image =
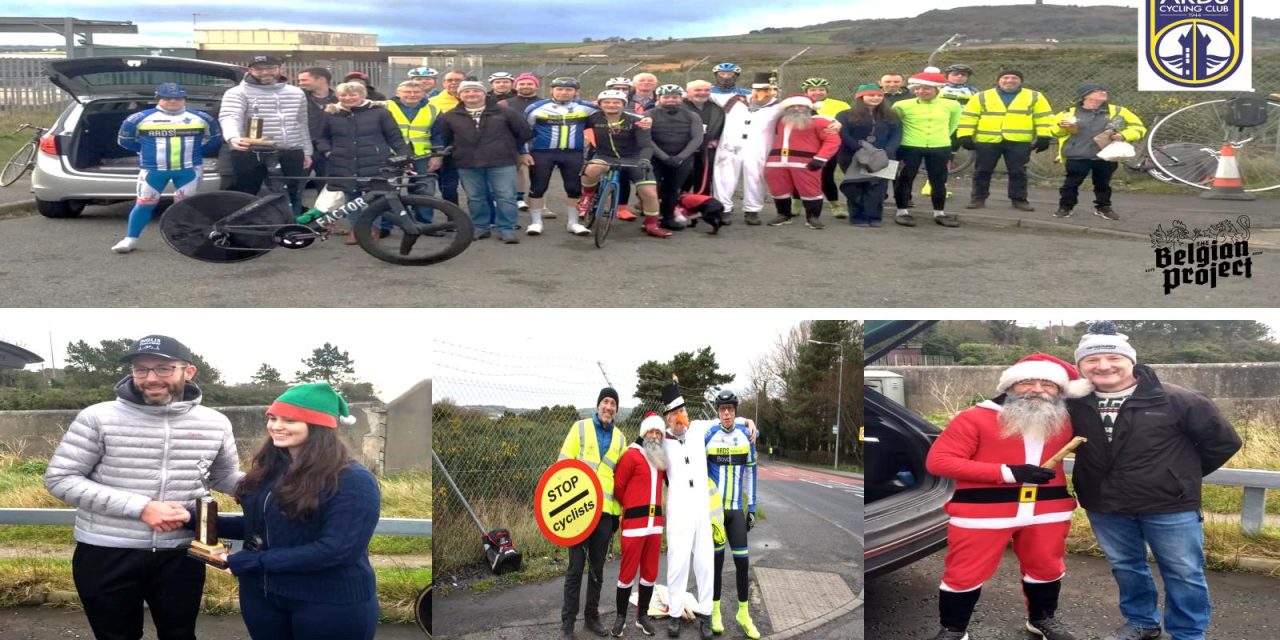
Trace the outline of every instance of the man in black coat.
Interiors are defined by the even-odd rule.
[[[686,86],[687,95],[684,102],[688,108],[698,114],[702,122],[704,131],[703,146],[693,155],[693,166],[691,174],[683,187],[686,192],[703,195],[710,195],[713,182],[712,172],[715,160],[715,150],[724,128],[725,116],[723,108],[711,99],[711,83],[701,80],[690,81]]]
[[[683,105],[684,90],[676,85],[663,85],[656,90],[657,106],[644,114],[652,119],[651,136],[653,143],[653,168],[658,187],[661,228],[673,231],[683,230],[688,222],[675,219],[674,213],[679,201],[681,191],[693,168],[692,156],[702,147],[703,126],[699,116]]]
[[[483,84],[473,81],[464,81],[458,89],[459,104],[441,116],[442,146],[453,145],[452,158],[458,169],[460,179],[468,197],[468,209],[477,230],[477,240],[489,237],[490,218],[496,219],[499,238],[506,244],[519,243],[515,231],[517,222],[516,187],[517,162],[532,165],[532,156],[519,154],[519,147],[533,138],[532,129],[522,115],[507,107],[488,102]],[[490,210],[496,205],[496,212]]]
[[[1210,620],[1210,599],[1204,574],[1203,529],[1201,512],[1201,479],[1227,462],[1241,448],[1241,439],[1210,399],[1195,391],[1160,381],[1152,369],[1136,363],[1136,351],[1110,321],[1092,324],[1074,353],[1081,374],[1095,390],[1083,398],[1067,400],[1074,433],[1089,440],[1077,449],[1073,480],[1077,498],[1087,514],[1094,533],[1113,570],[1119,589],[1120,611],[1127,621],[1106,640],[1152,640],[1161,637],[1161,616],[1157,606],[1158,594],[1147,560],[1148,546],[1157,563],[1165,586],[1164,628],[1176,639],[1203,639]]]

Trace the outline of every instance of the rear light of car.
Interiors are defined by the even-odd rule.
[[[53,134],[46,134],[40,138],[39,149],[42,153],[53,155],[59,155],[59,148],[57,136]]]

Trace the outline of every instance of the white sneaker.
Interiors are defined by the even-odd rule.
[[[539,222],[537,223],[531,223],[528,227],[526,231],[527,235],[534,236],[541,235],[543,228],[543,224]]]
[[[587,236],[591,234],[591,230],[577,222],[572,222],[568,227],[568,231],[573,234],[579,236]]]
[[[527,212],[530,208],[525,200],[517,200],[517,206],[518,210],[522,212]]]
[[[139,238],[126,237],[112,247],[111,251],[122,254],[132,252],[136,247]]]

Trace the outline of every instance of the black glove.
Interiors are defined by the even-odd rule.
[[[975,145],[974,138],[971,136],[958,137],[959,146],[963,148],[971,151],[975,149]]]
[[[646,171],[651,170],[652,166],[651,160],[643,159],[637,163],[637,167],[641,169]]]
[[[811,170],[818,170],[822,169],[826,165],[826,161],[816,158],[809,161],[805,166],[806,169]]]
[[[756,521],[756,516],[754,512],[747,512],[747,530],[750,531],[754,528]]]
[[[1043,136],[1037,137],[1033,145],[1033,151],[1037,153],[1048,150],[1052,142],[1052,138]]]
[[[1017,482],[1021,483],[1046,484],[1052,480],[1057,475],[1054,470],[1034,465],[1025,464],[1021,465],[1009,465],[1009,469]]]
[[[665,160],[666,164],[671,167],[679,167],[683,163],[684,159],[679,156],[668,156]]]

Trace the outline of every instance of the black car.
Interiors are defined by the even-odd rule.
[[[932,554],[945,546],[948,518],[942,508],[954,489],[952,480],[930,476],[926,470],[925,463],[929,447],[942,431],[898,402],[887,397],[872,387],[864,386],[865,523],[865,574],[868,579],[886,573]],[[937,321],[867,321],[864,326],[864,367],[926,329]]]

